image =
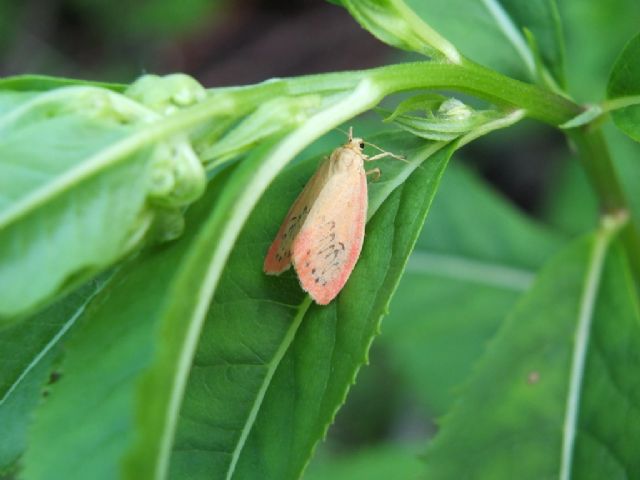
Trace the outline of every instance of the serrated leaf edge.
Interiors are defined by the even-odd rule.
[[[380,328],[383,317],[388,314],[391,301],[401,279],[401,275],[399,275],[386,302],[380,309],[381,313],[375,323],[375,334],[371,336],[367,345],[364,350],[364,355],[360,364],[355,370],[349,383],[344,390],[342,397],[336,405],[325,425],[320,439],[316,440],[307,458],[300,471],[299,479],[303,477],[305,471],[314,455],[317,448],[321,441],[325,440],[329,429],[335,420],[337,413],[344,404],[352,385],[354,385],[358,374],[363,365],[368,365],[369,361],[369,352],[374,339],[380,334]],[[445,164],[439,173],[436,180],[440,181],[446,169],[446,165],[456,149],[450,146],[448,152],[444,153],[449,157],[445,160]],[[435,195],[435,191],[431,197],[423,215],[422,223],[423,225],[434,199]],[[419,235],[419,229],[413,240],[413,244],[410,248],[411,252],[414,248]],[[404,271],[411,255],[407,255],[401,268]],[[427,160],[430,156],[423,158],[423,161]],[[404,182],[400,187],[404,188]]]
[[[363,79],[351,94],[316,114],[286,137],[271,151],[254,174],[250,183],[244,185],[235,207],[235,214],[224,221],[224,229],[216,250],[210,260],[206,275],[201,284],[198,305],[194,311],[195,318],[189,327],[175,373],[171,381],[173,386],[166,413],[164,433],[160,441],[160,445],[154,469],[154,478],[163,479],[167,477],[172,447],[180,409],[190,370],[207,309],[208,302],[212,297],[233,244],[250,213],[264,191],[280,170],[300,151],[313,140],[337,125],[370,108],[378,102],[382,93],[371,80]]]

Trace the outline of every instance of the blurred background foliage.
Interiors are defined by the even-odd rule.
[[[447,172],[422,235],[371,354],[371,365],[363,369],[325,444],[321,446],[305,477],[309,479],[415,478],[421,470],[418,454],[437,431],[438,419],[449,410],[474,363],[540,265],[563,244],[566,239],[595,225],[597,206],[562,134],[532,122],[525,122],[508,131],[496,133],[465,148]],[[183,72],[192,75],[207,87],[248,84],[274,77],[372,67],[413,58],[384,46],[359,27],[343,9],[320,0],[181,0],[118,1],[114,0],[1,0],[0,5],[0,76],[35,73],[128,83],[143,73]],[[603,98],[607,75],[620,49],[637,30],[640,7],[638,0],[560,0],[559,4],[566,41],[566,69],[568,90],[580,102],[598,101]],[[409,4],[471,58],[516,77],[523,77],[496,33],[482,27],[484,21],[479,11],[476,32],[459,22],[455,12],[477,3],[470,0],[408,0]],[[639,158],[637,146],[610,128],[607,132],[626,190],[640,192],[640,179],[624,174],[629,164]],[[365,136],[385,127],[375,113],[352,122],[358,134]],[[343,133],[334,132],[312,146],[307,153],[328,152],[343,140]]]

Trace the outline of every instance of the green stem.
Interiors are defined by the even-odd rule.
[[[579,128],[568,131],[568,135],[577,149],[580,160],[600,201],[600,207],[603,213],[614,213],[618,210],[627,210],[627,202],[619,182],[611,160],[606,142],[600,130],[596,129]]]
[[[623,245],[628,255],[629,260],[637,282],[640,283],[640,230],[637,222],[632,217],[631,219],[621,232],[620,237]]]
[[[399,91],[422,88],[437,89],[452,89],[467,93],[497,104],[525,110],[527,116],[555,126],[563,123],[581,112],[583,108],[564,97],[537,86],[513,79],[464,59],[461,65],[429,62],[396,65],[392,67],[386,67],[373,71],[373,78],[378,80],[386,87],[387,93],[394,93]]]
[[[361,79],[368,78],[384,90],[385,95],[416,89],[452,89],[467,93],[497,104],[525,110],[527,116],[555,126],[559,125],[573,118],[582,111],[582,107],[561,96],[540,87],[513,79],[464,59],[461,64],[442,63],[431,61],[399,64],[367,70],[314,75],[283,79],[270,80],[257,85],[209,90],[212,95],[250,91],[263,98],[269,98],[274,95],[298,95],[311,93],[351,91]]]
[[[588,125],[582,128],[572,129],[567,132],[576,147],[581,162],[591,184],[599,199],[600,207],[603,215],[614,215],[622,213],[629,213],[629,205],[620,183],[611,158],[607,144],[600,129],[591,129]],[[636,221],[632,217],[621,232],[621,239],[629,256],[630,261],[638,279],[640,276],[640,230]]]

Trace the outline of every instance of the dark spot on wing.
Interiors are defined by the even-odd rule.
[[[291,258],[291,253],[289,250],[285,251],[286,246],[290,245],[289,241],[293,241],[309,213],[310,209],[308,205],[305,205],[302,210],[298,215],[293,216],[289,219],[288,224],[282,234],[282,242],[276,256],[279,262],[286,258]]]

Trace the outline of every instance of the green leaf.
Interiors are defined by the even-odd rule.
[[[561,246],[565,239],[527,217],[504,197],[488,186],[474,174],[458,165],[453,164],[444,178],[441,198],[437,199],[428,221],[416,247],[433,253],[465,255],[472,260],[489,262],[531,272],[536,270]]]
[[[613,111],[611,114],[616,125],[621,130],[636,141],[640,142],[640,66],[637,59],[640,58],[640,34],[638,34],[627,44],[616,61],[610,76],[607,91],[609,99],[615,99],[619,100],[625,97],[629,102],[629,106]]]
[[[304,480],[385,480],[393,478],[404,479],[412,479],[420,477],[423,467],[418,455],[419,449],[418,445],[391,444],[385,445],[370,447],[352,454],[342,455],[336,458],[322,460],[311,464],[309,469],[304,475]]]
[[[63,478],[78,475],[99,479],[119,476],[134,479],[163,476],[166,472],[178,414],[189,371],[206,312],[229,254],[245,221],[273,177],[309,142],[376,102],[378,93],[366,83],[352,94],[317,114],[277,144],[265,143],[230,172],[215,177],[206,196],[187,212],[185,235],[172,244],[141,255],[121,270],[83,315],[82,322],[68,347],[63,366],[65,374],[36,416],[25,461],[24,479]],[[68,429],[69,424],[78,424],[78,428]],[[76,420],[79,415],[84,419],[79,425]],[[210,105],[203,112],[209,114]]]
[[[418,116],[398,113],[399,109],[414,108],[402,104],[392,113],[379,108],[382,113],[388,114],[385,121],[391,120],[402,129],[422,138],[438,141],[449,141],[490,123],[503,119],[505,115],[495,110],[475,110],[454,98],[439,103],[439,108],[434,112],[430,111],[426,112],[426,116]]]
[[[401,0],[342,0],[340,2],[363,27],[382,41],[397,48],[412,51],[438,59],[445,58],[454,63],[460,63],[460,56],[454,46],[425,23]]]
[[[90,86],[108,89],[117,92],[123,92],[127,86],[122,84],[109,83],[86,80],[57,77],[42,75],[27,74],[0,78],[0,91],[33,92],[42,92],[51,90],[62,87],[75,86]]]
[[[6,110],[0,120],[0,281],[0,323],[14,320],[101,271],[141,244],[144,236],[163,211],[187,204],[200,194],[204,184],[204,170],[184,137],[165,136],[156,146],[147,146],[155,135],[151,132],[161,120],[160,116],[122,95],[94,87],[66,87],[4,103]]]
[[[606,85],[615,57],[638,31],[638,18],[640,18],[640,2],[633,0],[563,0],[558,2],[566,33],[567,53],[565,59],[569,91],[580,103],[600,101],[602,97],[603,86]]]
[[[254,478],[257,471],[263,479],[297,478],[342,403],[360,365],[365,362],[367,351],[417,235],[450,153],[442,149],[419,166],[420,161],[433,152],[435,146],[401,134],[374,140],[385,149],[408,156],[410,164],[391,159],[381,164],[382,176],[379,182],[370,184],[370,215],[363,253],[347,285],[336,301],[325,307],[313,305],[303,293],[294,274],[290,272],[280,277],[268,277],[261,272],[264,255],[290,205],[316,166],[318,161],[304,163],[284,173],[267,193],[236,243],[208,316],[189,381],[171,465],[172,478]]]
[[[3,367],[0,371],[0,423],[2,430],[0,437],[0,473],[14,464],[26,448],[27,428],[33,411],[43,394],[43,387],[51,372],[55,358],[59,352],[58,344],[72,327],[88,301],[106,282],[108,274],[83,286],[47,309],[20,323],[11,326],[0,331],[0,363]]]
[[[523,2],[519,0],[486,0],[480,1],[458,0],[408,0],[409,5],[427,22],[437,29],[456,46],[467,57],[491,67],[537,80],[548,85],[563,84],[564,49],[561,26],[555,0],[544,0],[532,2]],[[535,38],[545,70],[537,71],[535,55],[523,34],[526,27]]]
[[[384,120],[386,122],[390,122],[394,120],[399,116],[414,111],[420,111],[423,113],[429,112],[437,109],[443,102],[447,100],[447,97],[434,93],[428,93],[424,94],[414,95],[404,100],[397,105],[392,114],[387,116]]]
[[[608,248],[614,227],[605,227],[597,233],[574,242],[549,262],[539,275],[532,288],[518,304],[489,347],[464,390],[460,400],[443,422],[441,430],[429,449],[425,460],[428,474],[435,479],[462,478],[471,472],[476,479],[512,478],[515,471],[521,479],[558,478],[636,478],[640,473],[636,447],[640,439],[640,401],[634,373],[640,366],[640,318],[636,293],[624,253],[620,247]]]
[[[139,438],[135,427],[154,429],[167,423],[157,420],[164,417],[162,410],[153,425],[142,424],[145,410],[155,412],[167,401],[165,390],[174,386],[166,380],[173,377],[178,359],[169,355],[182,342],[191,323],[189,314],[172,316],[166,312],[171,308],[193,308],[194,286],[201,285],[203,272],[192,264],[189,274],[184,273],[193,256],[204,251],[193,245],[203,233],[203,223],[208,217],[230,175],[226,172],[216,177],[204,197],[190,208],[186,216],[187,230],[179,240],[163,248],[146,252],[120,269],[110,282],[88,307],[78,321],[74,334],[67,343],[61,368],[64,374],[52,388],[50,395],[37,411],[29,436],[29,444],[24,463],[24,479],[78,478],[85,476],[98,479],[120,478],[123,459]],[[153,387],[150,371],[154,366],[165,374],[163,388]],[[137,478],[149,478],[154,466],[149,464]],[[71,429],[64,427],[71,423],[79,426]],[[75,422],[80,414],[82,422]]]
[[[640,157],[640,145],[623,133],[611,123],[603,124],[603,131],[608,144],[610,148],[616,170],[619,174],[620,181],[627,196],[631,212],[636,221],[640,221],[640,195],[636,194],[640,191],[640,163],[638,160]]]
[[[570,120],[560,125],[558,127],[567,130],[585,126],[586,125],[591,124],[595,122],[595,120],[600,119],[604,113],[604,109],[599,105],[588,105],[584,111]]]
[[[60,102],[46,103],[35,97],[32,101],[17,106],[0,119],[0,269],[0,319],[7,319],[29,310],[60,289],[75,275],[82,279],[108,265],[131,247],[131,240],[143,232],[145,223],[140,217],[144,210],[147,177],[144,173],[147,155],[134,156],[108,170],[105,174],[80,180],[81,174],[77,172],[87,160],[131,134],[134,125],[119,125],[112,120],[88,116],[79,111],[65,111],[65,104]],[[73,96],[61,95],[61,102],[73,102]],[[65,188],[55,188],[63,183]]]
[[[273,136],[279,136],[304,122],[309,116],[320,108],[323,98],[319,95],[308,95],[296,97],[279,97],[266,102],[259,107],[250,115],[214,143],[200,152],[200,157],[209,170],[232,158],[245,153],[257,144]]]
[[[30,100],[39,94],[37,92],[27,91],[23,92],[19,91],[0,91],[0,114],[4,115],[7,112]]]
[[[526,217],[469,171],[454,162],[448,168],[423,230],[393,301],[379,343],[387,349],[390,364],[419,399],[425,411],[438,416],[447,411],[455,398],[461,384],[510,309],[529,286],[539,266],[563,244],[563,239]]]

